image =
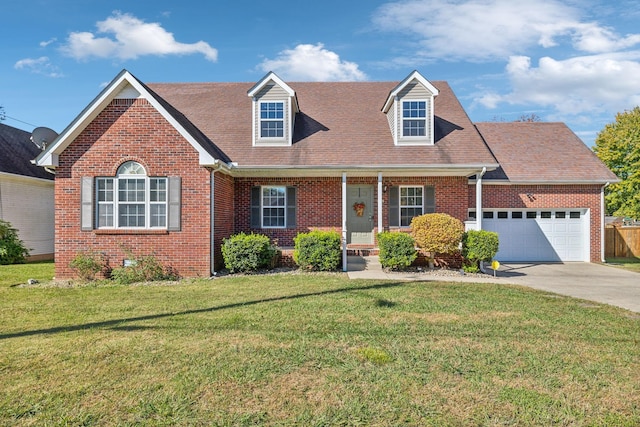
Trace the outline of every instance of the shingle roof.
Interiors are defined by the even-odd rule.
[[[296,116],[292,147],[252,147],[252,102],[246,93],[256,83],[163,83],[147,84],[150,88],[184,115],[233,161],[244,167],[276,166],[307,167],[342,166],[419,166],[494,165],[496,162],[447,83],[432,82],[440,92],[435,101],[435,127],[436,143],[432,146],[395,146],[386,115],[380,110],[389,93],[399,82],[341,82],[287,83],[296,93],[301,112]]]
[[[31,133],[0,123],[0,172],[50,180],[54,180],[54,175],[49,173],[43,168],[32,164],[31,160],[35,159],[41,152],[39,148],[30,140]]]
[[[512,182],[583,182],[595,182],[599,183],[616,182],[617,178],[577,136],[563,123],[536,122],[532,123],[524,122],[475,123],[478,129],[500,165],[495,171],[487,172],[484,179],[507,179]]]

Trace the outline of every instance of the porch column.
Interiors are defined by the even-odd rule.
[[[343,172],[342,175],[342,244],[343,266],[343,272],[347,272],[347,179],[346,172]]]
[[[382,172],[378,172],[378,187],[377,196],[378,194],[377,201],[378,205],[377,210],[377,218],[378,216],[377,227],[378,233],[383,232],[383,223],[382,219],[383,211],[383,205],[382,207],[383,199],[382,195],[383,193],[383,189]]]
[[[482,220],[483,216],[482,209],[482,178],[486,171],[486,167],[483,167],[482,171],[476,176],[476,224],[477,230],[482,230]]]

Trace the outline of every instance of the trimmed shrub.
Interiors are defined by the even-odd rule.
[[[24,263],[30,251],[24,246],[24,242],[19,239],[18,232],[9,222],[0,219],[0,265]]]
[[[429,258],[430,265],[432,265],[435,254],[453,254],[458,251],[464,231],[464,226],[461,221],[445,213],[430,213],[414,217],[411,223],[411,234],[417,246],[422,249]]]
[[[317,230],[307,233],[300,233],[294,239],[295,246],[293,255],[295,263],[301,268],[310,270],[325,271],[330,271],[338,269],[341,259],[341,237],[339,233],[335,231],[324,231]]]
[[[74,270],[81,279],[87,281],[91,281],[95,279],[96,274],[106,268],[101,254],[91,251],[81,251],[75,256],[69,264],[69,267]]]
[[[465,271],[471,271],[476,272],[479,268],[479,263],[482,261],[489,262],[494,258],[499,248],[499,238],[497,233],[484,230],[468,230],[463,236],[462,255],[467,262],[465,266]]]
[[[240,233],[223,240],[222,251],[225,266],[231,273],[255,271],[262,268],[269,268],[273,267],[277,252],[276,248],[272,245],[268,236],[257,234],[250,234]]]
[[[406,233],[398,232],[383,232],[378,234],[379,259],[382,267],[397,270],[407,269],[415,260],[417,256],[417,252],[415,248],[415,243],[412,237]]]

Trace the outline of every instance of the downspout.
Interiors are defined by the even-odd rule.
[[[606,263],[605,250],[605,232],[606,234],[605,225],[605,188],[610,185],[609,181],[602,186],[601,193],[601,215],[600,219],[601,227],[601,262]]]
[[[221,165],[219,160],[214,160],[214,163],[210,170],[210,270],[211,276],[215,276],[218,274],[215,270],[215,172],[220,169]]]
[[[476,180],[476,224],[477,230],[482,230],[482,220],[483,216],[482,209],[482,178],[486,172],[486,167],[483,167],[481,172],[477,175]]]
[[[383,195],[383,187],[382,172],[378,172],[378,189],[377,194],[378,192],[377,203],[378,203],[377,214],[378,219],[377,224],[377,232],[380,233],[383,231],[383,223],[382,219],[383,207],[382,205],[383,201],[382,193]]]
[[[347,272],[347,205],[347,181],[346,172],[343,172],[342,175],[342,248],[343,268],[343,272]]]
[[[215,169],[211,169],[210,177],[210,213],[211,223],[210,225],[211,229],[210,244],[211,248],[210,255],[210,270],[211,276],[216,276],[215,265],[215,173],[217,168],[213,168]]]

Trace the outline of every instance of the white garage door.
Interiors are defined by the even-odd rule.
[[[498,232],[499,237],[499,251],[495,259],[502,261],[560,262],[565,261],[588,261],[589,234],[588,219],[588,209],[547,209],[549,210],[527,211],[518,210],[506,211],[483,211],[482,229]]]

